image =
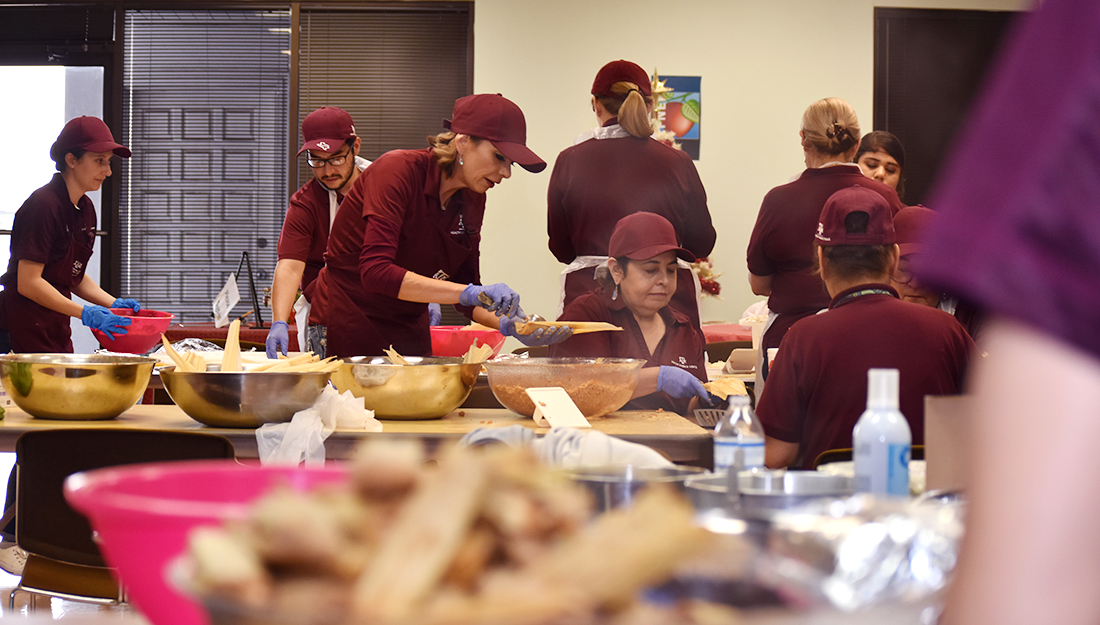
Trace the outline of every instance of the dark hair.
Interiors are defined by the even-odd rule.
[[[615,285],[609,269],[607,265],[599,265],[595,272],[595,279],[600,286],[609,290],[614,288]],[[627,256],[614,257],[622,268],[624,277],[628,271],[629,264],[633,261]]]
[[[889,274],[891,255],[894,245],[836,245],[823,247],[824,255],[828,260],[830,273],[843,280],[850,280],[865,276],[881,276]],[[854,211],[845,216],[845,229],[848,234],[860,234],[866,232],[869,221],[869,213],[862,211]],[[815,272],[820,272],[816,250],[813,255]],[[815,241],[815,248],[819,247]]]
[[[901,169],[901,174],[896,191],[901,198],[904,193],[905,152],[902,144],[896,136],[886,131],[873,131],[863,136],[853,162],[858,162],[863,154],[869,152],[884,152],[894,158]]]
[[[86,154],[87,150],[83,148],[73,148],[62,154],[59,160],[55,161],[55,167],[58,172],[64,172],[67,165],[65,155],[70,153],[74,155],[74,158],[78,161]]]

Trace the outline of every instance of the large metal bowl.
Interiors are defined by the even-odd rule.
[[[638,359],[608,358],[503,358],[485,363],[491,390],[503,406],[522,415],[533,416],[534,404],[526,393],[526,389],[540,387],[562,387],[586,418],[598,417],[619,409],[629,401],[637,385],[639,371],[645,361]]]
[[[329,379],[331,373],[323,372],[222,372],[216,369],[203,372],[177,372],[174,367],[163,367],[159,373],[170,398],[190,417],[204,424],[217,427],[248,428],[270,423],[288,422],[295,413],[309,407],[317,400]]]
[[[349,390],[357,397],[363,398],[366,408],[374,411],[377,419],[416,420],[441,418],[457,408],[465,401],[474,385],[481,368],[481,363],[466,364],[459,358],[405,357],[409,364],[403,365],[393,364],[387,357],[356,357],[344,359],[344,363],[332,376],[332,383],[342,393]]]
[[[152,370],[157,361],[152,358],[135,356],[68,354],[47,354],[9,354],[0,356],[0,379],[7,392],[19,408],[36,418],[66,420],[104,420],[114,418],[134,405],[141,397],[149,383]]]
[[[684,482],[691,477],[704,474],[705,470],[699,467],[675,465],[664,467],[639,467],[631,465],[607,466],[582,466],[564,470],[564,474],[587,489],[593,496],[597,511],[604,512],[617,507],[629,507],[643,489],[654,483],[664,483],[673,485],[683,493]]]

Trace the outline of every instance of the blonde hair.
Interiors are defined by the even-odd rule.
[[[449,178],[455,174],[455,165],[458,159],[458,149],[454,140],[457,134],[451,131],[446,131],[438,134],[427,136],[427,142],[433,153],[444,176]],[[480,143],[483,139],[482,138],[470,136],[470,139],[476,144]]]
[[[802,118],[803,148],[812,148],[824,154],[837,155],[847,152],[859,144],[861,134],[855,109],[847,102],[839,98],[831,97],[814,102],[805,111]]]
[[[610,113],[617,116],[619,125],[631,135],[638,138],[647,138],[653,134],[649,107],[653,102],[652,96],[644,96],[637,84],[627,81],[621,81],[613,84],[611,90],[614,96],[596,96],[601,105]]]

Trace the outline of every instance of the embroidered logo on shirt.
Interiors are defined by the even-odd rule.
[[[442,270],[438,270],[432,277],[433,279],[442,280],[446,280],[450,277],[447,273]]]
[[[327,142],[323,141],[322,141],[317,143],[318,147],[327,152],[332,151],[330,150],[330,146]]]
[[[83,263],[80,261],[74,261],[73,263],[72,274],[74,278],[79,275],[83,267]]]
[[[457,229],[451,231],[451,235],[461,235],[467,233],[463,220],[463,216],[460,212],[458,222]]]
[[[689,364],[684,356],[679,356],[677,360],[670,361],[670,364],[677,366],[682,369],[690,370],[699,368],[695,365]]]

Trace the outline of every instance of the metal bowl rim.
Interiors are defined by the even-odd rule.
[[[58,366],[107,366],[156,364],[160,361],[154,358],[138,355],[129,356],[123,355],[52,353],[51,353],[11,353],[0,355],[0,363],[49,365]]]

